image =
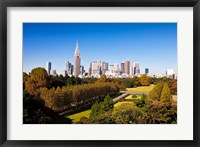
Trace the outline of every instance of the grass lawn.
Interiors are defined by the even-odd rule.
[[[135,102],[125,101],[121,101],[123,102],[116,102],[118,103],[114,104],[114,107],[117,107],[121,105],[122,104],[127,103],[131,103],[131,104]]]
[[[134,95],[130,95],[128,96],[124,99],[128,100],[141,99],[141,95],[135,95],[138,97],[136,98],[131,97]]]
[[[149,92],[153,89],[154,85],[149,85],[151,86],[141,86],[134,88],[126,88],[127,91],[138,92]]]
[[[72,119],[72,123],[77,123],[80,119],[81,117],[85,117],[89,118],[91,111],[92,110],[88,110],[84,111],[74,114],[67,116],[67,118]]]

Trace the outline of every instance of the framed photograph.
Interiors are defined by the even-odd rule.
[[[1,16],[0,61],[0,91],[1,97],[0,101],[1,107],[0,112],[1,146],[8,146],[85,146],[188,146],[199,147],[199,94],[198,90],[199,84],[199,22],[199,1],[182,0],[178,1],[164,1],[126,0],[102,1],[96,0],[76,1],[63,0],[39,1],[9,0],[0,3]]]

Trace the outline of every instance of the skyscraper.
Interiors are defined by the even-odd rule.
[[[130,61],[125,61],[124,64],[124,71],[128,76],[130,73]]]
[[[66,72],[68,75],[72,75],[73,71],[73,65],[68,61],[67,60],[66,67]]]
[[[128,74],[133,75],[134,73],[134,64],[131,60],[130,63],[130,72],[129,70],[130,73]]]
[[[134,75],[139,74],[140,74],[140,72],[139,63],[137,62],[135,62],[134,71]]]
[[[101,73],[100,69],[101,71],[100,62],[96,61],[93,61],[90,63],[91,67],[91,75],[95,77],[101,76],[100,75],[100,71]]]
[[[149,68],[145,68],[145,74],[149,74]]]
[[[51,62],[46,62],[46,70],[48,74],[49,75],[50,75],[51,69]]]
[[[101,75],[104,75],[108,69],[108,63],[103,61],[102,63],[101,61]]]
[[[84,67],[82,64],[80,67],[80,74],[83,75],[84,71],[85,73]]]
[[[74,67],[73,74],[76,78],[77,77],[79,76],[80,72],[80,68],[81,60],[79,51],[78,42],[77,40],[76,45],[74,57],[74,65],[73,69]]]
[[[124,67],[124,63],[121,63],[121,73],[124,73],[125,72]]]

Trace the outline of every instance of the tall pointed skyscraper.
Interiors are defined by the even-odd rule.
[[[76,77],[78,77],[80,73],[80,66],[81,60],[79,51],[78,42],[77,40],[76,45],[74,59],[74,70],[73,75]]]

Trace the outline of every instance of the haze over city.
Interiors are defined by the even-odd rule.
[[[172,68],[177,74],[177,27],[176,23],[104,23],[30,23],[24,23],[23,28],[23,71],[29,72],[36,67],[46,67],[45,63],[48,61],[52,63],[52,68],[56,70],[59,73],[66,69],[66,61],[74,62],[74,52],[76,45],[76,41],[78,38],[81,61],[81,65],[84,65],[86,71],[87,71],[92,61],[104,61],[110,64],[120,63],[128,60],[134,62],[136,61],[140,63],[140,69],[143,74],[145,68],[149,68],[151,73],[159,75],[165,73],[166,69]]]

